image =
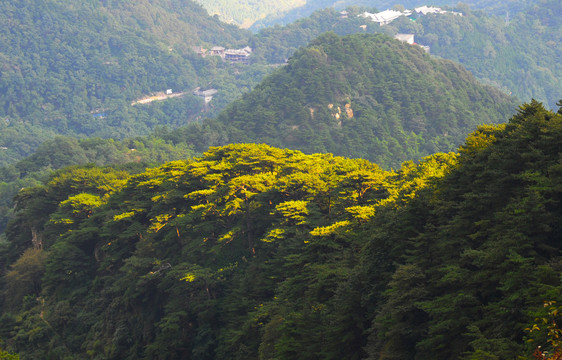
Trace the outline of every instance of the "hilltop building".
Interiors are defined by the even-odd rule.
[[[414,40],[414,34],[397,34],[393,37],[396,39],[402,42],[408,43],[408,44],[412,45],[415,43]]]
[[[375,14],[371,13],[365,12],[359,16],[369,18],[374,22],[379,23],[380,26],[386,25],[393,21],[394,20],[402,16],[405,16],[405,13],[399,11],[391,10],[387,10]]]
[[[249,64],[250,56],[252,54],[252,50],[249,46],[239,49],[225,49],[224,47],[216,46],[213,47],[209,50],[203,48],[199,46],[195,46],[197,47],[192,47],[192,50],[202,57],[211,56],[220,56],[224,60],[229,61],[233,63],[238,63]]]
[[[212,99],[214,95],[218,92],[216,89],[200,90],[199,86],[198,88],[197,88],[193,91],[193,95],[198,96],[203,98],[205,102],[205,104],[208,104]]]
[[[421,47],[425,52],[429,53],[430,51],[430,47],[425,45],[417,44],[414,39],[416,35],[412,34],[395,34],[394,38],[405,43],[412,45],[416,45]]]
[[[430,7],[426,6],[422,6],[422,7],[415,8],[414,11],[418,14],[424,15],[431,14],[441,14],[450,13],[454,15],[463,16],[463,14],[458,12],[451,11],[447,11],[437,7],[430,6]]]
[[[225,55],[224,59],[231,62],[248,64],[249,62],[249,58],[252,52],[251,48],[247,46],[248,47],[246,47],[242,49],[229,49],[225,50]]]
[[[217,46],[213,46],[215,47],[212,47],[209,53],[209,55],[218,56],[224,57],[225,49],[224,47]]]

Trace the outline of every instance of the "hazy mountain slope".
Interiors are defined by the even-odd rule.
[[[235,2],[227,0],[195,0],[207,9],[210,15],[218,15],[223,21],[230,22],[237,24],[244,28],[250,27],[256,21],[264,18],[271,14],[278,14],[285,13],[292,9],[305,5],[307,0],[265,0],[261,1],[239,0]]]
[[[452,151],[478,124],[503,122],[515,109],[514,101],[500,91],[479,84],[471,74],[460,66],[450,61],[432,59],[419,47],[401,43],[384,35],[355,35],[340,37],[332,33],[327,33],[296,53],[287,65],[268,77],[250,93],[227,107],[215,121],[209,121],[201,128],[193,127],[185,130],[184,135],[201,148],[214,144],[238,142],[263,142],[276,146],[302,150],[308,153],[329,152],[339,155],[367,158],[385,166],[398,166],[403,160],[414,159],[440,151]],[[213,132],[220,134],[218,140]]]
[[[354,7],[347,9],[348,16],[344,17],[337,11],[331,8],[316,11],[306,18],[299,19],[292,23],[285,26],[275,26],[261,29],[252,39],[253,46],[256,50],[255,54],[256,58],[265,60],[269,63],[283,63],[294,54],[296,50],[307,45],[310,42],[325,32],[332,31],[340,36],[358,33],[370,33],[381,32],[385,29],[373,22],[367,22],[364,18],[357,16],[364,12],[363,8]]]
[[[287,0],[276,1],[268,0],[256,2],[249,1],[207,0],[196,0],[212,15],[216,14],[224,20],[247,27],[252,25],[252,29],[256,30],[276,24],[288,24],[300,18],[306,17],[315,11],[326,8],[332,8],[340,10],[348,6],[361,6],[383,10],[391,8],[396,5],[404,6],[408,8],[425,5],[446,6],[456,6],[458,2],[447,0],[443,0],[437,3],[420,0],[407,0],[398,2],[391,0]],[[536,0],[516,0],[506,1],[478,0],[468,0],[461,2],[474,8],[498,15],[505,15],[507,11],[514,14],[540,1]]]
[[[203,108],[203,101],[191,95],[191,90],[197,86],[204,86],[236,77],[245,78],[245,72],[235,76],[235,68],[214,60],[203,60],[191,51],[190,45],[211,45],[234,46],[247,44],[248,33],[210,17],[200,6],[188,0],[136,1],[117,1],[105,2],[86,0],[72,2],[48,0],[33,1],[12,0],[0,2],[0,56],[2,67],[0,88],[0,164],[8,163],[29,154],[41,142],[58,134],[81,136],[124,137],[146,134],[157,125],[179,126],[198,116]],[[130,106],[134,99],[171,88],[176,92],[186,91],[187,95],[162,104],[140,107]],[[229,92],[234,98],[241,93],[232,85]]]

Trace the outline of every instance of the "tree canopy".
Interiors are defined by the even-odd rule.
[[[533,343],[525,342],[536,318],[554,316],[543,307],[543,300],[560,301],[561,157],[562,115],[547,111],[538,101],[524,105],[506,125],[482,126],[468,137],[457,153],[435,154],[416,163],[406,161],[398,171],[386,171],[367,161],[274,148],[266,145],[242,144],[211,148],[197,160],[171,162],[135,175],[96,166],[61,169],[42,185],[18,193],[16,218],[9,226],[3,253],[2,309],[0,335],[8,351],[32,358],[86,358],[249,359],[295,358],[308,359],[511,358],[532,353],[537,344],[549,349],[545,332],[534,332]]]

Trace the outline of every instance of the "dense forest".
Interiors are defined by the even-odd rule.
[[[562,358],[562,150],[561,3],[556,0],[468,1],[447,7],[464,14],[402,17],[383,27],[359,16],[362,12],[427,5],[414,0],[397,5],[386,0],[283,0],[279,1],[169,0],[37,0],[5,0],[0,7],[0,359],[309,359],[388,360],[392,359],[553,360]],[[248,65],[197,53],[215,46],[253,49]],[[431,47],[430,53],[392,38],[396,33],[414,33],[416,42]],[[210,103],[192,94],[194,88],[219,90]],[[172,88],[172,97],[142,105],[134,101],[165,92]]]
[[[560,350],[558,341],[547,342],[548,331],[560,329],[536,323],[536,317],[559,321],[558,311],[544,306],[560,300],[562,177],[562,115],[548,111],[538,102],[523,105],[507,125],[483,126],[469,136],[457,153],[435,154],[417,163],[405,162],[398,171],[386,171],[371,162],[249,144],[212,148],[196,160],[171,162],[136,175],[106,167],[71,167],[57,172],[41,185],[18,193],[16,219],[8,226],[6,242],[2,244],[2,312],[0,323],[1,347],[24,358],[109,359],[437,359],[499,359],[530,358],[537,345],[553,353]]]
[[[51,172],[65,166],[89,163],[108,165],[133,161],[150,164],[192,156],[195,150],[201,154],[210,145],[224,145],[231,142],[261,142],[303,150],[309,153],[330,151],[341,155],[367,158],[387,167],[400,165],[401,161],[417,159],[432,152],[453,150],[467,133],[482,123],[498,122],[508,117],[515,107],[505,96],[491,89],[481,88],[471,76],[456,65],[432,60],[419,49],[401,44],[384,36],[358,36],[340,38],[332,34],[316,40],[312,46],[297,53],[288,66],[281,68],[248,96],[232,105],[215,120],[210,120],[173,131],[159,126],[150,138],[118,141],[97,139],[80,141],[61,137],[45,141],[31,156],[0,168],[0,233],[11,215],[11,199],[19,189],[36,184]],[[181,119],[185,104],[180,101],[170,100],[150,106],[146,109],[160,116],[170,112]],[[19,139],[15,128],[9,128],[4,135],[14,141]],[[317,57],[318,50],[325,54],[327,62]],[[345,31],[344,22],[339,30]]]
[[[385,35],[358,34],[340,37],[333,33],[325,33],[306,47],[296,52],[287,65],[266,78],[251,92],[226,107],[216,120],[210,120],[176,131],[177,138],[186,139],[198,149],[204,149],[210,145],[224,145],[229,143],[262,142],[275,146],[301,150],[307,153],[330,152],[338,155],[365,158],[385,167],[398,167],[402,161],[416,159],[437,152],[452,151],[460,144],[466,135],[480,124],[504,122],[514,111],[517,105],[508,96],[490,87],[481,86],[471,74],[455,63],[431,58],[420,47],[404,44]]]
[[[149,134],[158,124],[177,128],[214,111],[252,88],[269,70],[263,66],[245,67],[233,66],[213,57],[204,59],[194,53],[191,46],[247,46],[250,33],[210,17],[203,8],[189,0],[129,1],[80,1],[69,7],[65,2],[51,0],[31,1],[11,0],[0,2],[0,57],[2,61],[0,86],[0,166],[14,162],[32,153],[40,143],[57,135],[85,137],[123,138]],[[168,89],[185,95],[164,102],[141,106],[130,106],[134,100]],[[218,88],[219,92],[206,114],[203,100],[190,94],[197,86]]]
[[[162,129],[152,135],[142,138],[127,139],[120,141],[109,139],[92,138],[79,140],[73,138],[58,136],[41,144],[32,155],[13,164],[0,167],[0,237],[13,212],[13,197],[23,188],[38,185],[49,177],[53,171],[72,165],[94,164],[100,166],[112,165],[112,167],[122,166],[130,172],[142,172],[146,167],[158,165],[171,160],[192,158],[195,154],[191,147],[185,143],[172,144],[172,142],[165,139],[168,132]]]
[[[503,17],[495,17],[460,6],[465,17],[427,16],[414,22],[404,18],[382,28],[357,16],[364,8],[348,7],[349,16],[344,18],[335,9],[326,9],[288,26],[268,28],[254,35],[209,16],[202,7],[189,0],[169,0],[130,2],[81,1],[71,7],[53,0],[30,1],[12,0],[0,3],[1,26],[4,34],[0,39],[0,56],[3,60],[0,81],[0,166],[12,164],[34,152],[40,144],[58,135],[123,139],[148,134],[161,125],[176,128],[206,117],[215,117],[226,105],[249,91],[275,68],[267,64],[282,64],[298,49],[328,30],[343,35],[359,32],[382,32],[392,35],[398,31],[415,33],[417,41],[431,45],[433,54],[459,61],[480,79],[526,101],[535,98],[552,107],[560,95],[560,46],[559,1],[545,0],[521,13],[513,13],[507,27]],[[238,66],[221,61],[218,57],[200,57],[193,52],[192,46],[211,48],[216,45],[231,47],[252,46],[252,66]],[[169,89],[186,96],[140,106],[131,106],[133,100]],[[202,100],[189,94],[197,86],[220,90],[208,107]]]

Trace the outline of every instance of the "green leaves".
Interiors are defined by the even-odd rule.
[[[173,162],[133,175],[92,167],[61,170],[42,186],[22,191],[18,197],[18,213],[7,234],[12,267],[4,278],[3,300],[22,320],[15,325],[4,315],[0,334],[21,354],[88,356],[99,354],[111,358],[167,357],[174,358],[250,358],[355,359],[514,358],[525,351],[523,330],[538,314],[543,298],[556,299],[560,292],[560,160],[561,116],[545,110],[538,104],[528,104],[506,127],[482,128],[469,138],[459,154],[435,154],[418,162],[405,162],[400,170],[388,172],[366,161],[273,148],[266,145],[241,144],[212,148],[199,159]],[[16,300],[9,302],[7,289]]]

